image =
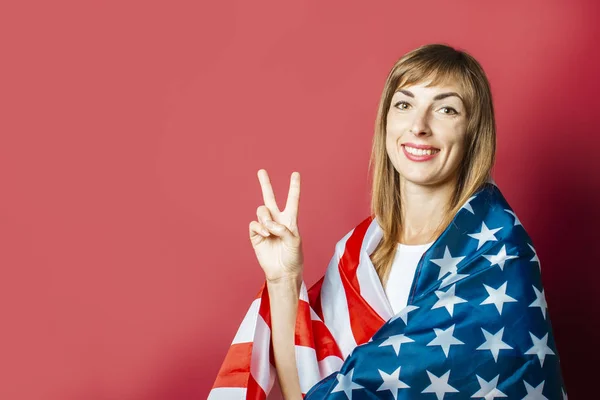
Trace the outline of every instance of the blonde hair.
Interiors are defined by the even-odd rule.
[[[428,44],[408,52],[395,63],[387,77],[377,112],[369,171],[373,171],[372,180],[371,213],[377,220],[383,231],[383,237],[370,257],[383,284],[387,281],[401,232],[402,222],[402,210],[399,175],[388,157],[386,149],[386,124],[392,96],[401,87],[421,83],[431,79],[429,86],[452,82],[458,84],[462,91],[468,120],[466,129],[464,157],[458,169],[457,184],[443,221],[430,238],[432,240],[440,235],[452,221],[455,215],[464,203],[490,178],[495,159],[496,131],[491,91],[488,80],[480,64],[469,54],[444,44]]]

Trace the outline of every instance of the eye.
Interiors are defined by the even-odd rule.
[[[408,108],[404,108],[401,106],[406,105],[407,107],[411,105],[410,104],[404,101],[400,101],[395,104],[395,107],[402,109],[400,110],[405,110]],[[399,106],[401,107],[398,107]]]
[[[441,110],[449,110],[452,112],[443,112],[443,114],[450,115],[457,115],[459,114],[454,108],[450,107],[442,107]]]

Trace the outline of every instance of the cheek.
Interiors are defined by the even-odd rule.
[[[390,152],[397,152],[398,150],[398,146],[400,134],[396,132],[393,130],[388,130],[386,131],[385,140],[385,145],[389,153]]]
[[[394,147],[394,140],[393,140],[391,135],[387,134],[386,133],[385,147],[388,154],[388,156],[393,158],[393,153],[395,152]]]
[[[402,135],[403,129],[401,125],[398,121],[391,120],[388,120],[386,124],[386,144],[387,142],[389,146],[396,142],[401,135]]]
[[[449,156],[451,162],[454,163],[459,164],[465,156],[466,150],[464,139],[465,138],[460,138],[462,139],[458,140],[452,144],[452,147]]]
[[[409,120],[406,116],[399,115],[391,111],[387,114],[386,123],[386,130],[393,132],[397,132],[402,130]]]

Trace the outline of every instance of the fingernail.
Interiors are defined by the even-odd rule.
[[[265,222],[265,226],[266,226],[271,229],[275,227],[275,225],[272,220],[269,220]]]

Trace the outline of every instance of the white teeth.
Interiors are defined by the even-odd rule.
[[[404,146],[407,152],[411,154],[419,156],[435,154],[436,153],[440,151],[438,150],[428,149],[428,150],[412,148],[413,147]]]

